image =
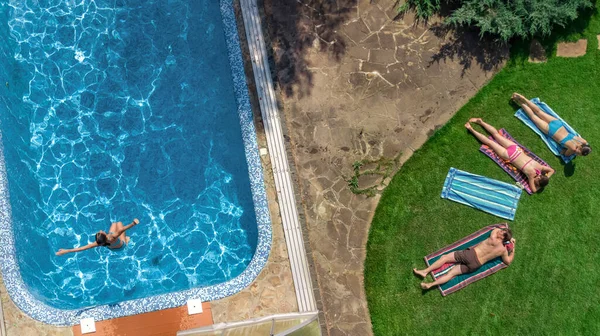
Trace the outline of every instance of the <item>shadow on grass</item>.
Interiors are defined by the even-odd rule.
[[[528,62],[531,41],[536,38],[545,50],[546,56],[547,58],[551,58],[555,52],[557,43],[564,41],[574,42],[581,38],[584,38],[584,31],[588,26],[592,16],[598,14],[598,8],[594,6],[594,7],[583,10],[577,18],[566,27],[560,27],[554,30],[550,36],[539,36],[528,39],[513,39],[511,42],[511,57],[509,63],[514,65]]]
[[[443,23],[433,25],[430,29],[437,37],[442,38],[450,37],[450,41],[442,46],[439,52],[432,57],[430,64],[448,59],[458,59],[463,68],[462,75],[475,64],[487,71],[494,70],[510,57],[509,64],[527,62],[530,54],[530,44],[533,39],[537,39],[541,44],[548,59],[553,54],[559,41],[575,41],[584,37],[583,32],[589,24],[591,17],[597,13],[598,9],[594,6],[580,12],[577,18],[565,27],[558,27],[548,36],[538,36],[531,38],[513,38],[510,43],[502,41],[493,35],[485,34],[481,36],[479,28],[473,27],[451,27]],[[449,3],[441,8],[440,17],[447,17],[454,9],[455,3]]]
[[[570,177],[574,175],[576,166],[575,162],[572,161],[567,164],[565,164],[561,161],[562,166],[563,164],[563,169],[565,177]]]

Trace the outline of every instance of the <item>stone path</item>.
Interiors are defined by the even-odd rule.
[[[488,48],[480,43],[476,34],[462,34],[458,39],[451,33],[415,24],[411,15],[394,22],[393,1],[264,0],[264,18],[273,52],[274,73],[287,126],[293,158],[297,169],[308,232],[325,318],[328,335],[372,335],[363,282],[365,247],[370,223],[386,174],[365,174],[355,183],[358,190],[374,186],[372,198],[351,193],[347,181],[356,176],[355,163],[366,163],[357,170],[365,172],[374,170],[381,163],[401,164],[418,148],[489,80],[508,54],[507,48]]]

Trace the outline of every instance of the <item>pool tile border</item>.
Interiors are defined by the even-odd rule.
[[[258,239],[255,253],[247,268],[237,277],[221,284],[160,295],[112,304],[74,310],[63,310],[52,307],[34,298],[28,290],[21,277],[16,259],[5,164],[4,159],[4,149],[0,145],[0,242],[0,264],[5,285],[11,298],[17,306],[32,318],[52,325],[69,326],[78,324],[80,319],[90,317],[96,320],[102,320],[175,307],[184,305],[190,298],[199,298],[205,301],[217,300],[234,294],[246,287],[256,278],[267,262],[271,245],[272,230],[261,164],[247,85],[233,4],[233,0],[220,0],[220,9],[223,20],[234,85],[235,98],[237,102],[254,206],[258,230]],[[0,144],[3,137],[0,133]]]

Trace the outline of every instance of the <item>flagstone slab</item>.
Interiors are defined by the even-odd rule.
[[[569,58],[578,57],[585,55],[587,47],[587,39],[581,39],[576,42],[562,42],[558,44],[557,53],[557,57],[565,57]]]
[[[533,40],[530,45],[530,49],[529,60],[530,63],[544,63],[547,61],[547,57],[545,48],[543,47],[539,41],[535,40]]]

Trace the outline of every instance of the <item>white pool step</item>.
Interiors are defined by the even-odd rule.
[[[287,247],[298,305],[300,312],[317,311],[308,265],[301,226],[298,216],[292,180],[290,172],[276,98],[271,78],[266,49],[262,31],[260,17],[257,7],[256,0],[240,0],[245,28],[246,32],[259,100],[272,166]]]

